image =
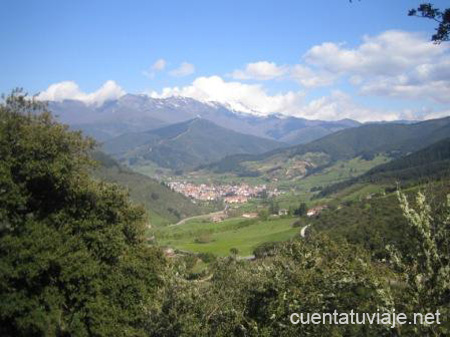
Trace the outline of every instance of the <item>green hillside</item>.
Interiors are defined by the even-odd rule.
[[[359,177],[335,184],[324,189],[321,194],[323,196],[333,193],[358,183],[375,183],[379,184],[384,183],[417,183],[430,181],[450,176],[450,138],[446,138],[423,149],[392,161],[375,167]]]
[[[253,154],[259,154],[283,146],[283,144],[272,140],[239,133],[216,125],[204,119],[197,118],[189,121],[142,133],[134,134],[126,134],[105,143],[103,149],[117,158],[128,161],[132,165],[139,165],[152,162],[162,167],[177,170],[192,169],[200,165],[217,161],[229,155],[242,153]]]
[[[379,154],[383,154],[393,158],[399,157],[423,148],[447,137],[450,133],[450,118],[432,120],[413,124],[370,124],[337,132],[307,144],[272,151],[261,155],[251,156],[232,156],[203,168],[210,171],[218,173],[232,172],[242,175],[248,174],[252,175],[263,174],[269,170],[286,171],[286,166],[295,162],[305,167],[305,174],[312,170],[316,171],[328,166],[339,160],[347,160],[359,157],[370,159]],[[269,163],[274,163],[269,169]],[[308,160],[312,158],[316,160]]]
[[[158,226],[176,222],[183,218],[194,215],[200,214],[206,210],[202,207],[194,203],[189,199],[178,193],[174,192],[164,185],[153,179],[125,168],[116,161],[107,155],[101,152],[95,152],[94,157],[100,164],[92,174],[97,178],[106,181],[116,183],[127,188],[133,201],[142,204],[147,209],[150,219],[150,224]]]

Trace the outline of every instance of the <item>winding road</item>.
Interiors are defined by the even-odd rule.
[[[301,229],[300,234],[301,237],[304,238],[306,237],[306,232],[307,228],[311,225],[309,224],[305,226]]]
[[[221,211],[213,212],[211,213],[194,216],[186,218],[185,218],[181,220],[175,224],[169,225],[169,227],[177,226],[182,225],[186,222],[195,219],[201,219],[223,214],[224,214],[225,209]]]

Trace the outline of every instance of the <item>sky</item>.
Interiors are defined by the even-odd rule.
[[[80,0],[76,1],[35,1],[3,0],[0,15],[0,38],[2,42],[0,57],[0,92],[7,93],[17,86],[44,100],[78,99],[90,104],[100,105],[107,100],[118,98],[126,93],[145,94],[155,98],[163,98],[175,95],[191,97],[203,101],[218,101],[236,110],[261,115],[276,113],[313,119],[333,120],[351,118],[359,121],[434,118],[450,115],[450,42],[437,45],[429,41],[437,24],[431,21],[407,16],[408,10],[419,5],[420,0],[366,0],[350,2],[346,0],[263,0],[121,1]],[[440,8],[448,7],[448,0],[433,1]]]

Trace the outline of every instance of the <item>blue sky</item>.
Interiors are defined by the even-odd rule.
[[[450,68],[450,58],[447,44],[435,46],[427,42],[436,25],[431,21],[408,17],[405,13],[421,1],[364,0],[351,3],[345,0],[287,1],[211,1],[17,1],[3,0],[0,15],[0,37],[3,45],[0,66],[0,92],[7,92],[18,85],[33,93],[44,91],[51,85],[64,84],[51,90],[44,99],[79,98],[92,102],[128,93],[147,93],[155,97],[166,97],[174,94],[189,96],[202,100],[215,100],[227,103],[238,110],[265,114],[276,112],[312,118],[336,119],[349,116],[360,120],[433,117],[450,114],[448,104],[450,83],[441,76]],[[448,0],[433,1],[436,6],[448,7]],[[405,42],[418,46],[417,51],[405,46]]]

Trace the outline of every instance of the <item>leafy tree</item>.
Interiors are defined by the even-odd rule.
[[[231,259],[219,259],[211,270],[212,274],[204,281],[188,282],[175,274],[170,279],[168,285],[158,296],[160,303],[154,306],[149,316],[148,331],[150,336],[323,336],[388,336],[397,335],[389,327],[378,325],[332,325],[328,324],[292,325],[288,319],[293,312],[348,312],[352,309],[358,312],[376,312],[378,307],[383,311],[389,310],[393,304],[389,289],[383,283],[384,271],[371,264],[369,256],[360,249],[344,244],[337,244],[322,236],[313,241],[296,240],[278,245],[276,253],[250,263]]]
[[[295,215],[301,217],[306,215],[307,213],[307,207],[306,203],[302,202],[299,206],[294,212]]]
[[[450,323],[448,319],[450,315],[449,305],[450,301],[450,194],[445,205],[441,210],[432,209],[423,193],[418,193],[415,208],[411,206],[405,194],[398,192],[398,196],[401,208],[409,226],[413,231],[418,240],[415,249],[408,255],[398,253],[392,250],[393,259],[396,265],[404,274],[408,285],[406,298],[404,300],[409,306],[410,312],[434,313],[439,309],[444,325],[417,325],[413,328],[417,334],[431,336],[447,336],[450,332]]]
[[[413,16],[430,19],[435,21],[438,23],[438,27],[436,29],[436,33],[432,35],[432,39],[435,43],[439,43],[449,40],[450,24],[450,7],[442,11],[430,3],[423,3],[416,9],[411,9],[408,14],[409,16]]]
[[[116,186],[94,181],[89,177],[89,170],[93,163],[89,157],[95,142],[82,137],[80,133],[68,131],[67,127],[57,123],[43,105],[29,98],[18,89],[0,103],[0,336],[142,336],[142,327],[145,317],[145,308],[149,303],[159,282],[158,275],[163,267],[163,257],[159,251],[145,244],[143,210],[130,204],[126,194]]]

